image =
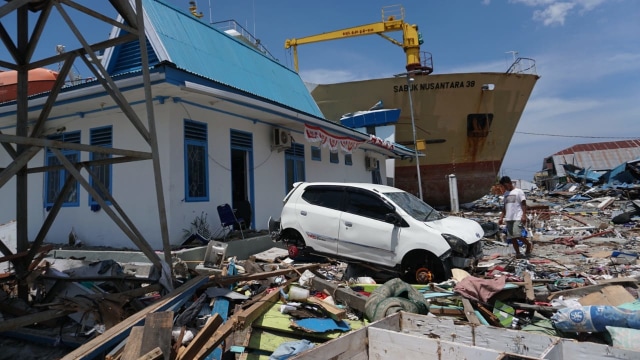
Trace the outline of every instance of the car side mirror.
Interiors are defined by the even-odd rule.
[[[391,213],[387,213],[385,217],[385,221],[387,222],[395,225],[398,226],[402,224],[402,219],[397,213],[393,212]]]

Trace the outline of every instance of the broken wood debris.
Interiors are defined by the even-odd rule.
[[[47,326],[61,319],[72,319],[81,330],[85,343],[69,353],[68,358],[90,359],[102,355],[111,360],[130,358],[198,359],[232,351],[240,358],[273,353],[285,341],[310,341],[320,348],[325,343],[351,335],[370,325],[363,311],[372,285],[357,283],[354,279],[371,278],[382,283],[389,279],[372,267],[359,267],[345,276],[350,265],[336,262],[314,263],[299,263],[286,258],[286,250],[276,249],[257,254],[246,260],[238,260],[227,254],[241,270],[239,274],[228,275],[232,260],[216,259],[215,267],[204,275],[185,267],[198,262],[191,260],[183,261],[184,268],[176,278],[177,292],[163,295],[163,287],[143,269],[131,273],[111,261],[87,266],[86,262],[69,260],[69,269],[58,269],[46,255],[47,247],[28,266],[30,272],[27,278],[35,292],[31,303],[16,301],[13,296],[16,279],[14,272],[0,276],[4,292],[0,294],[0,311],[5,318],[0,327],[2,331],[29,330],[35,324]],[[516,259],[500,233],[484,242],[485,258],[474,268],[442,283],[414,285],[429,302],[429,315],[480,328],[488,326],[533,331],[543,328],[558,337],[566,337],[555,328],[553,315],[568,307],[609,306],[637,310],[639,268],[637,263],[640,232],[633,224],[613,224],[602,216],[614,216],[621,203],[602,198],[594,211],[572,212],[557,211],[557,206],[531,205],[533,217],[527,225],[531,239],[535,246],[533,255],[526,259]],[[504,287],[481,302],[456,291],[456,284],[465,277],[483,279],[506,278]],[[345,321],[351,330],[345,333],[340,330],[323,331],[324,325],[314,328],[297,319],[310,316],[337,322]],[[309,289],[309,297],[295,305],[286,297],[291,284]],[[174,327],[173,321],[184,314],[202,295],[208,298],[189,318],[189,324]],[[466,215],[477,216],[479,222],[495,219],[497,213],[485,212]],[[608,343],[602,333],[593,333],[588,337],[591,342]],[[315,275],[301,285],[303,276],[308,270]],[[146,345],[130,343],[135,338]],[[158,343],[147,339],[166,339]],[[327,329],[341,329],[330,325]]]

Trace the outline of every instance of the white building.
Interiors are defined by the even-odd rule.
[[[186,12],[160,1],[144,0],[146,33],[148,44],[154,113],[169,239],[172,246],[183,242],[184,232],[195,218],[205,214],[214,234],[220,230],[217,205],[228,203],[235,207],[247,202],[252,206],[251,228],[265,230],[269,216],[279,217],[283,198],[295,181],[376,182],[386,178],[384,160],[394,157],[412,156],[413,150],[384,141],[324,119],[298,74],[275,61],[245,41],[218,30]],[[123,149],[121,156],[133,150],[143,157],[150,149],[138,127],[125,116],[122,109],[96,80],[63,89],[45,124],[46,139]],[[162,243],[152,161],[147,159],[92,167],[117,203],[154,250],[162,249]],[[84,244],[134,248],[130,239],[83,186],[75,182],[45,238],[48,243],[65,243],[72,228]],[[28,235],[30,240],[37,236],[69,172],[63,168],[43,169],[59,163],[52,150],[45,149],[29,160],[28,197]],[[138,42],[133,42],[107,49],[102,58],[103,64],[116,83],[134,113],[144,122],[147,116]],[[16,103],[0,103],[0,128],[4,134],[15,134]],[[97,160],[105,154],[65,149],[62,154],[73,163]],[[16,180],[12,179],[0,189],[0,196],[6,204],[16,204]],[[37,118],[46,98],[35,96],[29,102],[30,118]],[[0,224],[16,219],[15,206],[2,206],[0,210]],[[7,167],[13,159],[5,151],[0,156],[0,167]],[[99,189],[84,167],[79,171],[94,189]],[[120,37],[123,31],[115,27],[110,37]]]

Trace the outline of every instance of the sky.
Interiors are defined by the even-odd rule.
[[[505,72],[511,64],[515,55],[535,59],[539,79],[522,116],[504,160],[500,173],[516,179],[532,180],[534,173],[541,170],[544,158],[571,146],[579,144],[640,138],[640,0],[406,0],[401,3],[376,0],[325,0],[321,1],[279,0],[198,0],[195,4],[203,14],[203,21],[216,22],[233,19],[254,35],[282,64],[292,67],[292,53],[284,48],[285,40],[381,21],[383,7],[399,4],[405,9],[405,21],[418,25],[425,41],[420,50],[433,54],[434,74],[472,72]],[[305,45],[298,48],[301,78],[307,82],[322,83],[349,81],[388,76],[404,72],[405,58],[401,48],[377,36],[365,36]],[[61,44],[70,49],[78,47],[78,43],[54,10],[33,59],[55,55],[55,45]],[[111,27],[68,9],[89,43],[107,39]],[[81,0],[76,1],[109,16],[116,13],[106,1]],[[10,35],[14,35],[13,19],[7,16],[1,20]],[[188,11],[189,0],[164,0]],[[0,60],[12,61],[5,47],[0,45]],[[85,70],[81,66],[73,68],[82,76],[93,76]],[[402,35],[390,33],[397,39]]]

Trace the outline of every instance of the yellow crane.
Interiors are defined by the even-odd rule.
[[[299,72],[297,52],[297,46],[311,43],[376,34],[403,48],[406,55],[406,68],[407,72],[418,73],[426,75],[431,73],[433,70],[432,62],[430,54],[426,53],[425,59],[421,60],[420,46],[423,42],[422,38],[418,30],[418,26],[414,24],[409,24],[404,21],[404,8],[399,5],[393,5],[382,8],[382,21],[374,23],[352,27],[296,39],[287,39],[285,42],[285,49],[293,48],[294,70]],[[402,30],[403,36],[402,43],[384,34],[388,32],[394,32]]]

